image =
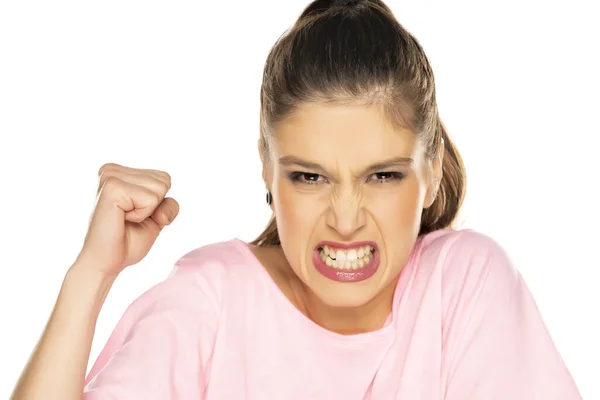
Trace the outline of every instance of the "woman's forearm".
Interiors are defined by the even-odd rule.
[[[115,279],[98,273],[83,265],[76,263],[67,272],[54,308],[43,334],[19,379],[11,398],[13,400],[59,399],[64,400],[81,399],[86,370],[96,323],[103,303]]]

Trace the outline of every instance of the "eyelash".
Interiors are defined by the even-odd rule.
[[[307,185],[315,185],[320,183],[319,178],[324,178],[323,176],[318,174],[296,171],[289,174],[290,178],[293,182],[295,182]],[[389,183],[395,181],[400,181],[404,179],[405,175],[399,172],[378,172],[371,175],[371,176],[378,175],[387,175],[387,178],[377,178],[377,183]],[[309,179],[305,178],[309,177]]]

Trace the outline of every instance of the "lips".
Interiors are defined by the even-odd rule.
[[[364,242],[345,243],[327,242],[321,242],[317,247],[313,253],[313,261],[317,271],[327,278],[339,282],[357,282],[368,279],[377,271],[380,263],[379,251],[376,242],[366,241]]]

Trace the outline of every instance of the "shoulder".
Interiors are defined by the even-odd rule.
[[[103,390],[116,387],[114,381],[123,383],[123,391],[134,387],[140,391],[137,378],[127,374],[133,371],[141,371],[149,375],[155,374],[159,380],[170,372],[164,371],[174,359],[188,358],[190,349],[202,349],[199,360],[203,365],[207,363],[214,343],[221,315],[221,299],[226,280],[234,268],[244,260],[244,255],[239,249],[241,242],[231,241],[201,246],[186,253],[178,259],[167,278],[151,287],[135,299],[125,310],[92,368],[86,380],[86,385],[91,384],[88,388],[104,395]],[[166,384],[165,392],[158,397],[165,398],[170,397]],[[201,366],[195,366],[196,370],[202,370]],[[123,376],[129,376],[130,380],[123,379]]]
[[[245,243],[236,238],[227,241],[217,242],[200,246],[189,251],[180,257],[175,263],[175,267],[172,274],[192,273],[198,272],[201,267],[203,272],[221,270],[224,266],[229,265],[237,264],[241,262],[247,262],[248,254],[248,249],[244,248]]]
[[[468,250],[469,252],[486,251],[497,251],[502,250],[501,245],[493,238],[483,233],[470,229],[453,230],[449,229],[442,229],[425,235],[421,238],[423,251],[446,253],[458,250]]]
[[[467,264],[478,264],[478,262],[488,262],[492,260],[503,261],[508,261],[509,257],[505,249],[498,241],[487,235],[470,229],[465,229],[461,230],[440,230],[425,235],[421,238],[420,251],[421,257],[432,259],[442,263],[444,268],[444,272],[451,272],[458,269]]]
[[[220,308],[219,303],[222,297],[224,288],[235,270],[241,270],[242,265],[248,266],[248,255],[243,252],[243,242],[237,239],[232,240],[202,245],[185,253],[176,260],[168,276],[162,281],[149,288],[134,301],[129,307],[128,314],[137,316],[149,309],[158,312],[165,309],[178,309],[203,308],[204,312],[217,315]]]
[[[177,260],[171,272],[170,276],[188,276],[193,278],[201,285],[217,285],[226,281],[240,274],[246,274],[255,272],[255,267],[258,261],[250,248],[248,244],[239,239],[235,238],[230,240],[208,244],[198,247],[189,251]]]
[[[440,230],[426,235],[421,239],[420,264],[434,265],[440,270],[442,279],[442,287],[446,290],[451,290],[459,288],[465,289],[470,286],[474,289],[481,288],[483,284],[489,285],[508,286],[514,285],[520,278],[519,272],[513,264],[507,251],[498,241],[487,235],[470,229],[462,230]]]
[[[519,272],[513,264],[508,254],[501,244],[489,236],[473,230],[444,230],[425,235],[421,240],[417,274],[428,276],[428,284],[433,280],[436,296],[441,301],[442,329],[445,341],[455,332],[465,332],[470,323],[478,326],[489,321],[518,311],[524,298],[528,296],[527,288]]]
[[[500,243],[487,235],[470,230],[437,233],[424,242],[424,253],[429,252],[431,259],[438,259],[437,276],[441,278],[441,284],[435,286],[438,294],[441,287],[442,374],[445,378],[447,399],[480,398],[509,398],[513,399],[536,398],[580,398],[570,376],[551,339],[535,301],[523,278]]]

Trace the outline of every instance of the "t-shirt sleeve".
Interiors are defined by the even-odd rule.
[[[206,382],[205,373],[214,341],[216,318],[205,293],[194,277],[188,274],[173,275],[150,289],[131,304],[118,323],[87,377],[85,383],[83,400],[121,400],[130,399],[161,400],[185,398],[203,399]]]
[[[507,400],[575,400],[581,398],[574,381],[553,342],[528,287],[504,250],[490,238],[474,233],[467,233],[457,241],[447,256],[446,286],[455,288],[448,291],[446,316],[444,338],[445,400]]]

